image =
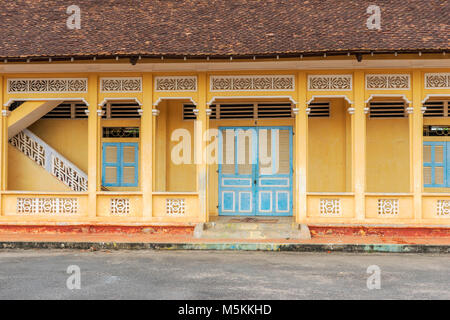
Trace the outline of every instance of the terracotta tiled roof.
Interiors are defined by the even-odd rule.
[[[198,57],[247,56],[317,54],[325,52],[365,52],[450,51],[450,0],[442,0],[242,0],[79,0],[73,1],[51,0],[3,0],[0,4],[0,58],[29,57],[59,57],[132,55],[155,56]],[[366,12],[367,6],[375,3],[380,6],[382,14],[381,30],[367,30],[366,21],[369,16]],[[67,7],[73,3],[81,7],[81,30],[70,30],[66,27]]]

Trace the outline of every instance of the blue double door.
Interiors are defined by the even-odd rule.
[[[219,127],[219,215],[226,216],[234,215],[241,216],[291,216],[293,207],[292,198],[292,127]]]

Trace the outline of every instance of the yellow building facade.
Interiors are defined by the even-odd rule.
[[[421,56],[404,54],[365,57],[361,63],[351,58],[288,58],[284,59],[193,61],[142,59],[135,66],[120,60],[71,62],[3,63],[0,68],[0,95],[3,107],[0,135],[2,154],[1,160],[0,223],[30,225],[85,224],[136,225],[193,225],[214,220],[221,216],[291,216],[296,223],[336,225],[449,226],[450,216],[450,61],[446,55],[430,54]],[[262,144],[254,141],[240,147],[238,139],[224,140],[226,129],[247,131],[259,138],[264,130],[271,136],[267,151],[273,159],[278,151],[276,170],[264,178],[253,167],[261,167]],[[234,141],[236,153],[245,151],[244,163],[231,166],[222,159],[231,151],[229,141]],[[252,153],[254,164],[246,162]],[[257,152],[251,153],[252,145],[256,145]]]

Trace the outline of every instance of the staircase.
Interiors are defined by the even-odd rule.
[[[37,136],[27,129],[24,129],[9,140],[10,144],[26,155],[30,159],[43,168],[52,175],[72,190],[78,192],[87,191],[87,185],[88,179],[85,173]]]
[[[64,101],[28,101],[23,103],[12,111],[8,118],[8,138],[10,139],[15,136],[24,129],[25,129],[31,125],[42,117],[61,103]]]
[[[194,234],[195,238],[212,239],[232,239],[255,240],[280,239],[311,239],[309,228],[305,225],[299,225],[295,223],[292,217],[278,217],[256,218],[250,218],[234,217],[230,218],[220,217],[217,221],[201,224],[196,227]]]

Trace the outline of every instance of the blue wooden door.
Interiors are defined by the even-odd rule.
[[[267,216],[292,216],[292,127],[224,127],[219,129],[219,215],[233,215],[252,216],[256,215]]]
[[[259,128],[258,168],[257,166],[257,182],[255,186],[255,191],[258,205],[256,215],[283,216],[291,216],[293,207],[292,198],[292,127],[267,127]]]

